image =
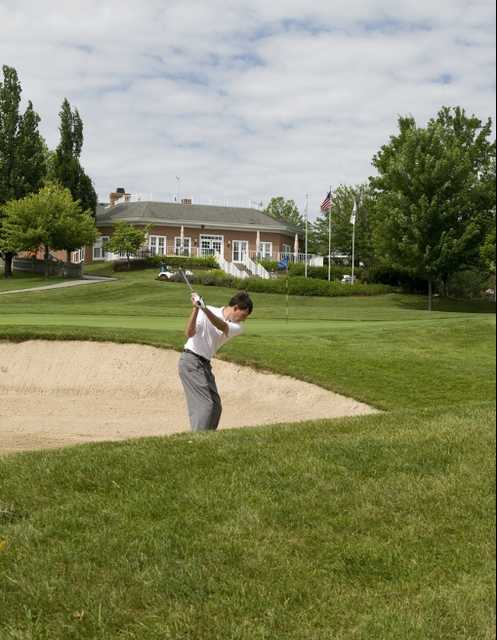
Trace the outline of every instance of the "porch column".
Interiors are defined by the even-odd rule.
[[[299,256],[299,235],[297,234],[295,235],[294,250],[294,256],[295,262],[298,262]]]
[[[184,255],[184,245],[185,231],[185,227],[183,226],[181,226],[180,237],[180,254],[182,258]]]

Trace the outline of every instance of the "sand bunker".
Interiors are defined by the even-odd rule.
[[[148,436],[160,436],[189,430],[186,405],[177,372],[179,353],[146,346],[83,342],[31,341],[19,344],[0,343],[0,453],[57,447],[86,442],[118,440]],[[265,373],[217,360],[213,365],[224,407],[221,428],[246,427],[279,423],[362,415],[376,412],[371,407],[294,379]]]

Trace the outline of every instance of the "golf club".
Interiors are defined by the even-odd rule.
[[[201,309],[205,307],[205,303],[201,296],[198,295],[194,290],[190,282],[189,281],[187,276],[183,269],[179,269],[179,272],[192,293],[196,295],[197,299],[195,303]]]
[[[192,293],[194,293],[194,290],[186,275],[186,274],[183,269],[179,269],[179,272],[189,288]]]

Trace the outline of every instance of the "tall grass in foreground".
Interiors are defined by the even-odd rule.
[[[407,412],[356,419],[191,437],[187,436],[72,449],[0,459],[1,500],[0,537],[7,543],[0,553],[0,639],[5,640],[161,640],[333,640],[489,640],[494,637],[494,415],[492,405],[470,410]]]

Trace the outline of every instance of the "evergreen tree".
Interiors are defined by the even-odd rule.
[[[60,142],[52,158],[51,177],[70,190],[74,199],[80,202],[83,210],[90,210],[95,216],[97,204],[97,196],[91,180],[82,167],[80,161],[84,140],[84,130],[83,123],[78,110],[72,110],[69,100],[65,99],[60,112]]]
[[[41,187],[47,171],[47,147],[38,130],[40,119],[30,101],[24,115],[20,114],[20,107],[22,88],[16,71],[13,67],[3,66],[3,82],[0,82],[0,240],[3,236],[3,225],[2,221],[5,202],[21,198],[29,194],[37,192]],[[16,251],[3,248],[2,255],[5,262],[5,277],[10,277],[12,273],[12,261]]]

